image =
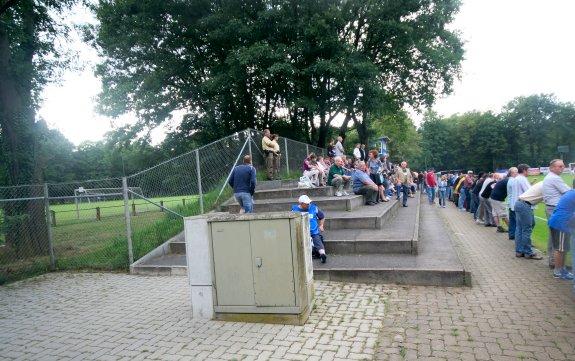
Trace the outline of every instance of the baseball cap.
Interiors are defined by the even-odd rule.
[[[298,200],[298,203],[310,204],[313,201],[306,195],[301,195]]]

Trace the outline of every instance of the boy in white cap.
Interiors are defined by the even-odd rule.
[[[292,211],[297,212],[304,212],[308,213],[310,225],[310,233],[312,241],[312,256],[320,258],[322,263],[325,263],[327,259],[323,242],[323,237],[320,233],[324,231],[324,222],[325,218],[324,214],[312,201],[307,195],[301,195],[298,200],[298,205],[292,205]]]

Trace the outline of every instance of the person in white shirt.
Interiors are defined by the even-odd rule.
[[[345,152],[343,145],[342,146],[343,139],[341,136],[337,136],[337,141],[334,147],[334,154],[336,157],[339,156],[343,156]]]
[[[357,143],[353,151],[354,160],[357,161],[358,161],[362,160],[360,146],[361,148],[361,144],[359,143]]]

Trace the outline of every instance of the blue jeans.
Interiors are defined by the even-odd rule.
[[[234,193],[234,196],[238,203],[239,203],[240,207],[244,209],[245,213],[253,213],[253,199],[250,193],[244,192],[240,192],[242,193]]]
[[[320,250],[324,250],[323,236],[320,234],[314,234],[316,235],[311,235],[312,243],[312,253],[318,255]]]
[[[510,209],[509,210],[509,228],[508,233],[509,239],[515,239],[516,225],[516,216],[514,211]]]
[[[400,185],[402,194],[403,192],[403,197],[402,202],[403,206],[405,206],[407,205],[407,201],[409,190],[409,186],[405,185]]]
[[[433,187],[428,187],[427,190],[428,199],[430,204],[434,202],[435,198],[435,193],[436,189]]]
[[[439,197],[438,195],[439,205],[441,206],[445,206],[446,204],[446,190],[445,188],[443,189],[440,188],[439,191]]]
[[[479,206],[479,202],[478,195],[474,194],[471,190],[471,208],[470,212],[474,214],[474,218],[475,218],[475,214]]]
[[[451,186],[447,187],[447,199],[451,200],[449,201],[453,200],[453,188],[454,187]]]
[[[535,224],[534,214],[533,211],[529,205],[521,201],[516,201],[515,206],[516,229],[515,234],[515,249],[516,253],[521,253],[527,256],[533,254],[531,239],[532,230]]]
[[[466,188],[462,187],[461,186],[460,191],[458,203],[458,208],[460,209],[464,209],[464,208],[466,197],[467,192]]]

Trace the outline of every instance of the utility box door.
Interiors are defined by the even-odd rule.
[[[217,303],[221,306],[250,306],[254,305],[252,261],[249,222],[214,222],[212,225],[212,241]]]
[[[254,278],[255,304],[262,307],[283,306],[296,306],[292,256],[292,246],[290,224],[287,220],[274,219],[272,220],[257,220],[250,222],[250,230],[252,241],[253,271]]]

